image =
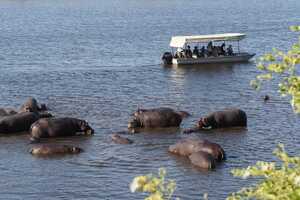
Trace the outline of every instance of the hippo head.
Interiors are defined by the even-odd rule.
[[[133,119],[129,121],[128,126],[129,129],[141,127],[141,124],[139,120],[135,117]]]
[[[203,128],[204,126],[203,118],[200,118],[200,119],[197,124],[198,129],[199,128]]]
[[[26,105],[23,110],[25,112],[34,112],[34,111],[30,106]]]
[[[93,135],[94,134],[94,130],[89,126],[88,122],[84,121],[80,121],[80,130],[86,134],[87,135]]]
[[[197,128],[200,129],[207,129],[208,130],[212,128],[212,127],[209,123],[206,117],[202,118],[200,118],[199,122],[198,120]]]

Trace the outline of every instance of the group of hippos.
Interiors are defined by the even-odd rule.
[[[216,163],[220,162],[226,159],[225,151],[223,149],[220,145],[206,140],[191,138],[187,138],[179,141],[176,144],[169,146],[168,152],[186,157],[188,157],[192,164],[198,167],[206,169],[212,169],[216,167]],[[129,129],[144,128],[154,128],[175,127],[179,127],[183,119],[189,116],[190,114],[184,111],[175,111],[169,108],[157,108],[155,109],[139,109],[133,114],[133,118],[129,121],[128,126]],[[225,110],[211,113],[199,119],[195,127],[183,130],[186,134],[203,130],[222,128],[239,127],[247,127],[247,116],[245,112],[239,109],[227,109]]]
[[[92,135],[94,131],[85,120],[81,120],[79,119],[66,117],[62,118],[57,118],[47,111],[47,106],[44,104],[39,105],[36,99],[31,97],[22,105],[19,110],[16,110],[8,108],[0,108],[0,133],[5,135],[22,132],[26,132],[30,134],[30,139],[32,143],[37,143],[43,138],[59,137],[70,136],[74,136],[80,133],[87,135]],[[78,153],[83,152],[81,148],[64,145],[46,145],[39,145],[32,148],[29,152],[35,155],[48,155],[57,154],[74,153]]]
[[[0,133],[5,135],[20,132],[25,132],[30,134],[30,139],[32,143],[39,143],[42,138],[73,136],[80,134],[85,135],[93,135],[94,131],[86,121],[79,119],[66,117],[60,118],[54,117],[48,110],[45,104],[39,105],[36,99],[31,97],[17,110],[5,108],[0,108]],[[178,155],[188,157],[192,164],[198,167],[206,169],[211,169],[215,167],[217,162],[223,161],[226,157],[225,152],[220,145],[206,140],[191,138],[187,138],[179,141],[175,144],[170,146],[168,151]],[[135,133],[145,128],[150,129],[158,128],[179,127],[183,119],[191,115],[187,112],[183,111],[176,111],[170,108],[161,107],[163,108],[145,109],[139,109],[132,114],[132,118],[128,123],[128,129],[130,133]],[[239,109],[228,109],[211,113],[204,117],[200,118],[195,127],[183,130],[186,134],[202,130],[235,127],[247,127],[247,117],[245,112]],[[60,154],[76,154],[83,151],[81,148],[67,145],[51,145],[44,143],[31,148],[30,153],[34,155],[45,156]],[[111,134],[112,141],[119,144],[131,144],[133,141],[118,134]]]

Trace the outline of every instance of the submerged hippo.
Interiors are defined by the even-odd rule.
[[[189,156],[193,153],[198,152],[200,151],[209,153],[212,157],[218,161],[221,161],[226,159],[225,152],[222,147],[218,144],[211,142],[207,140],[198,139],[190,138],[186,138],[188,139],[183,139],[176,143],[176,144],[169,146],[169,152],[183,156]]]
[[[0,108],[0,117],[12,115],[17,113],[17,111],[13,110],[15,109],[7,108]]]
[[[197,131],[203,129],[214,129],[218,128],[239,127],[247,127],[247,116],[245,112],[239,109],[226,109],[228,110],[214,112],[204,117],[199,119],[197,126],[193,128],[184,130],[184,133],[189,133]]]
[[[133,141],[127,138],[121,136],[117,134],[112,134],[111,137],[112,141],[118,144],[132,144],[133,142]]]
[[[190,160],[192,164],[198,167],[205,169],[211,169],[215,168],[216,164],[216,160],[210,154],[206,152],[199,151],[199,152],[192,153],[189,157]]]
[[[29,112],[25,112],[23,113],[19,113],[4,117],[1,118],[0,123],[0,133],[4,133],[4,134],[20,132],[28,131],[29,130],[31,125],[38,120],[43,117],[51,117],[51,114],[40,114]]]
[[[179,155],[184,156],[189,158],[192,163],[193,164],[201,168],[210,169],[214,168],[216,162],[221,162],[219,161],[225,160],[225,153],[221,146],[215,143],[210,142],[207,140],[189,138],[187,139],[183,139],[178,142],[175,144],[170,146],[169,148],[169,152]]]
[[[157,108],[155,109],[140,109],[135,112],[134,115],[133,119],[129,121],[128,126],[128,128],[150,128],[169,127],[179,127],[183,118],[188,113],[181,111],[183,112],[177,112],[170,108]]]
[[[94,131],[89,125],[86,121],[74,118],[44,118],[37,121],[31,125],[30,130],[31,137],[32,141],[38,141],[39,138],[60,137],[65,136],[75,136],[78,132],[82,132],[86,135],[91,135],[95,132]]]
[[[265,95],[263,98],[264,102],[266,102],[270,100],[270,99],[269,95]]]
[[[41,156],[47,156],[60,154],[77,154],[83,152],[82,148],[70,146],[64,145],[40,145],[42,146],[37,146],[32,148],[30,151],[31,154]]]
[[[29,98],[28,98],[26,102],[20,107],[19,112],[34,112],[36,113],[42,111],[46,111],[47,109],[46,105],[45,104],[41,104],[41,106],[39,106],[37,100],[35,98],[31,97]]]

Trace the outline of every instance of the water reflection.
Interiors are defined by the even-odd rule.
[[[237,66],[241,64],[239,63],[223,63],[217,64],[219,63],[216,63],[212,64],[206,64],[188,65],[174,65],[171,67],[177,71],[181,71],[188,72],[192,71],[194,73],[217,73],[232,72],[234,66]]]

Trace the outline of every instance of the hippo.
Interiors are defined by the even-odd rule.
[[[133,142],[133,141],[127,138],[121,136],[117,134],[112,134],[111,137],[113,142],[117,143],[118,144],[132,144]]]
[[[2,117],[0,120],[0,133],[6,134],[20,132],[28,131],[29,130],[31,125],[38,120],[43,117],[51,117],[51,114],[46,113],[41,115],[36,113],[29,112],[25,112],[23,113],[19,113],[8,116]]]
[[[189,157],[189,159],[193,165],[194,165],[201,168],[206,169],[214,169],[216,166],[216,161],[212,156],[212,155],[206,152],[200,151],[198,152],[192,153]]]
[[[41,138],[57,137],[70,136],[75,136],[78,132],[82,132],[86,135],[91,135],[95,132],[94,131],[89,125],[86,121],[79,119],[65,117],[67,118],[44,118],[37,121],[31,125],[30,130],[31,140],[33,141],[37,141]]]
[[[42,156],[59,155],[68,154],[77,154],[83,152],[82,148],[70,146],[64,145],[39,145],[41,146],[36,146],[30,149],[30,153],[33,155]]]
[[[184,130],[184,133],[188,133],[195,132],[199,130],[214,129],[219,128],[240,127],[247,127],[247,117],[246,113],[242,110],[238,109],[226,109],[226,110],[214,112],[204,117],[199,119],[197,126],[193,128]]]
[[[198,167],[206,169],[211,169],[215,168],[216,164],[216,162],[220,162],[226,158],[225,153],[221,146],[215,143],[213,143],[207,140],[196,139],[190,138],[186,138],[188,139],[183,139],[176,143],[176,144],[169,146],[169,152],[172,153],[182,156],[188,157],[192,164]]]
[[[12,115],[18,113],[17,111],[11,108],[0,108],[0,117]]]
[[[41,104],[41,106],[39,106],[37,100],[35,98],[31,97],[29,98],[28,98],[26,102],[20,107],[19,111],[20,113],[23,112],[33,112],[38,113],[36,112],[46,111],[47,109],[46,105],[45,104]]]
[[[225,152],[221,146],[215,143],[211,142],[207,140],[198,139],[190,138],[186,138],[188,139],[183,139],[176,143],[176,144],[169,146],[169,152],[183,156],[189,156],[193,153],[201,151],[209,154],[217,161],[221,161],[226,159],[226,157]]]
[[[131,128],[154,128],[175,127],[179,127],[183,118],[183,112],[181,113],[175,112],[173,109],[169,108],[157,108],[153,109],[138,109],[134,114],[134,115],[133,119],[129,121],[128,126],[129,130]],[[184,115],[188,115],[186,113],[186,111]]]

